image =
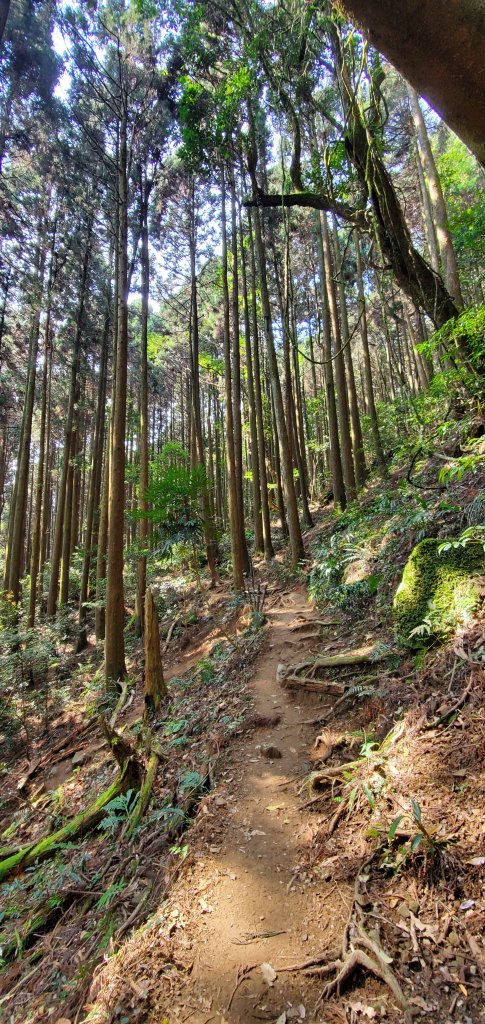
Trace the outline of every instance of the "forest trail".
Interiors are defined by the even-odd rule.
[[[143,974],[158,972],[161,986],[156,998],[151,991],[150,1007],[157,1005],[157,1014],[142,1019],[186,1020],[198,1024],[278,1019],[286,1010],[288,1020],[313,1019],[312,1011],[323,986],[319,979],[281,972],[282,968],[320,954],[341,931],[346,919],[347,907],[332,884],[308,879],[297,871],[305,846],[310,845],[315,824],[298,795],[298,780],[303,781],[310,768],[310,746],[315,732],[305,723],[310,708],[287,694],[276,681],[278,663],[297,660],[302,647],[310,645],[291,627],[307,618],[310,628],[313,615],[305,587],[296,587],[268,612],[269,627],[265,645],[257,660],[250,686],[254,693],[254,713],[268,719],[280,714],[279,723],[244,735],[232,748],[215,790],[204,800],[191,837],[189,859],[163,907],[163,920],[157,943],[152,929],[137,951],[136,983],[143,985]],[[172,962],[185,963],[184,975],[163,975],[169,937]],[[129,949],[124,950],[116,972],[135,967]],[[269,963],[278,974],[272,984],[270,969],[265,980],[259,965]],[[267,757],[267,747],[275,748],[282,756]],[[243,970],[255,966],[237,986]],[[328,893],[337,903],[324,902]]]

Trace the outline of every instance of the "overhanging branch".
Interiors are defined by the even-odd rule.
[[[256,195],[243,201],[243,207],[248,208],[276,208],[303,207],[328,212],[333,212],[342,219],[365,226],[365,211],[353,209],[325,194],[308,192],[300,192],[285,194],[267,194],[259,189]]]

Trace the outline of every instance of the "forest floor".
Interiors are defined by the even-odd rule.
[[[190,852],[176,883],[150,924],[101,969],[91,989],[90,1020],[237,1024],[250,1021],[397,1022],[416,1017],[435,1022],[479,1023],[483,1018],[484,949],[480,937],[485,921],[483,895],[483,774],[480,779],[484,753],[483,672],[475,674],[473,695],[460,720],[421,733],[428,712],[448,702],[450,670],[441,694],[437,677],[423,690],[421,703],[398,672],[393,676],[388,703],[380,700],[381,738],[398,708],[403,727],[397,731],[393,749],[364,767],[367,778],[377,770],[399,780],[392,802],[388,796],[385,820],[389,826],[395,810],[417,797],[430,833],[444,839],[442,857],[410,861],[401,872],[381,870],[379,857],[372,857],[377,832],[369,828],[376,811],[359,795],[334,832],[335,803],[327,787],[319,797],[305,783],[313,769],[355,760],[375,708],[357,707],[335,716],[329,729],[317,730],[317,721],[330,706],[301,691],[290,694],[278,684],[278,668],[313,653],[366,650],[368,620],[329,627],[333,635],[323,646],[314,639],[322,619],[310,605],[304,585],[285,591],[269,611],[266,641],[250,684],[262,727],[232,743],[215,789],[203,801],[194,825],[186,837]],[[407,1010],[396,1006],[395,992],[382,979],[358,966],[343,994],[322,1003],[327,964],[342,957],[342,942],[349,925],[352,939],[356,915],[362,922],[374,963],[390,967],[406,998]],[[483,650],[483,618],[469,633],[465,642],[470,658]],[[404,829],[400,842],[409,843],[410,833]],[[402,704],[408,702],[407,714],[402,718]]]
[[[302,580],[255,566],[268,587],[264,627],[252,631],[247,610],[232,604],[230,592],[205,593],[195,621],[168,648],[166,659],[170,701],[151,727],[165,744],[151,811],[134,842],[126,840],[122,815],[32,870],[14,872],[2,889],[4,919],[17,937],[17,957],[8,956],[0,981],[0,1019],[8,1024],[183,1024],[237,1024],[254,1021],[366,1024],[368,1019],[392,1024],[414,1018],[442,1024],[478,1024],[485,1020],[484,869],[485,615],[481,611],[447,643],[420,660],[396,650],[387,607],[413,540],[411,534],[400,535],[381,600],[349,615],[333,608],[317,611]],[[30,842],[82,808],[114,777],[110,754],[93,718],[85,720],[86,694],[78,680],[94,677],[95,656],[92,647],[83,658],[69,657],[79,670],[46,738],[40,735],[27,760],[20,750],[10,762],[2,815],[5,841]],[[140,738],[143,690],[137,645],[133,647],[130,668],[134,686],[115,727]],[[327,512],[305,539],[309,551],[335,528]],[[23,942],[22,935],[38,906],[53,911]],[[315,659],[351,653],[362,663],[320,666]],[[173,829],[167,831],[167,812],[174,816]]]

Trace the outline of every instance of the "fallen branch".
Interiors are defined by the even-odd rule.
[[[138,788],[140,783],[138,762],[133,763],[130,759],[124,766],[112,784],[85,810],[81,812],[65,824],[62,828],[38,841],[29,844],[20,849],[16,853],[0,862],[0,882],[4,880],[13,870],[20,867],[25,868],[37,861],[45,859],[55,853],[59,845],[66,842],[71,842],[81,837],[96,827],[102,819],[105,806],[116,797],[130,789]]]
[[[153,751],[150,756],[144,781],[139,792],[138,798],[128,820],[127,835],[131,836],[141,820],[145,812],[149,802],[160,762],[160,756],[158,751]]]
[[[242,966],[238,967],[236,974],[236,981],[232,991],[226,1008],[226,1012],[229,1012],[233,1001],[237,991],[240,986],[247,978],[257,965],[253,963],[253,965]]]
[[[470,693],[474,682],[473,676],[471,676],[469,682],[459,698],[453,705],[439,715],[431,722],[424,726],[424,730],[427,731],[436,728],[449,720],[449,718],[465,704],[466,700]]]
[[[115,724],[118,716],[123,709],[126,703],[128,691],[128,681],[126,678],[122,683],[121,692],[113,712],[110,718],[109,724],[111,729],[114,730]]]
[[[164,646],[164,653],[166,652],[171,639],[175,628],[177,624],[180,620],[180,615],[177,615],[173,620],[168,630],[167,635]]]
[[[303,688],[310,692],[323,693],[337,693],[342,694],[346,688],[343,685],[329,681],[316,681],[309,677],[301,677],[294,675],[285,676],[284,682],[282,684],[284,688],[290,689]]]

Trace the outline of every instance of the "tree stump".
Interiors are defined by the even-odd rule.
[[[162,699],[167,693],[166,685],[164,679],[160,648],[159,620],[151,588],[147,588],[145,596],[145,626],[144,630],[145,650],[145,701],[146,715],[149,716],[158,710]]]

